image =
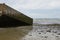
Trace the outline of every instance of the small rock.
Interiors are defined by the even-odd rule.
[[[43,36],[40,37],[43,38]]]
[[[46,39],[48,36],[45,36]]]
[[[39,32],[41,31],[36,31]]]
[[[47,30],[47,32],[51,32],[51,30]]]
[[[42,30],[41,32],[43,32]]]
[[[58,37],[60,36],[55,36]]]
[[[52,31],[55,33],[57,33],[57,31]]]
[[[33,35],[28,35],[31,36]]]
[[[41,34],[40,32],[39,34]]]
[[[60,35],[60,33],[57,34]]]

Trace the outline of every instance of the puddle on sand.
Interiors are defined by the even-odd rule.
[[[24,26],[20,27],[10,28],[0,28],[0,40],[21,40],[21,38],[22,38],[26,35],[27,35],[30,30],[32,30],[32,26]]]

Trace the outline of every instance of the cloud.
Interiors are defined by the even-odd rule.
[[[4,0],[0,0],[0,3],[4,3]]]
[[[8,5],[15,9],[20,11],[25,14],[33,18],[56,18],[54,17],[59,18],[60,16],[60,0],[0,0],[0,2],[6,3]],[[52,10],[55,9],[57,10]],[[46,9],[47,9],[47,10],[46,11]],[[32,11],[29,11],[30,10]]]
[[[3,1],[13,7],[15,7],[16,9],[20,9],[18,8],[23,9],[51,9],[60,8],[60,0],[5,0],[7,1]]]
[[[53,14],[55,13],[50,14],[48,13],[49,14],[39,13],[32,13],[27,16],[29,16],[33,18],[60,18],[60,14],[55,14],[57,13]]]

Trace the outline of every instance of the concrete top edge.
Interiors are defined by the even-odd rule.
[[[1,4],[5,5],[5,3],[0,3]]]

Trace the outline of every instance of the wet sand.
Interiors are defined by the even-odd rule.
[[[28,32],[32,30],[32,26],[24,26],[20,27],[10,28],[0,28],[0,40],[21,40],[24,36],[28,34]]]
[[[60,40],[60,26],[48,26],[50,27],[46,26],[41,26],[43,27],[36,25],[38,26],[34,25],[36,26],[33,26],[33,30],[28,33],[28,35],[24,36],[25,37],[21,40]]]
[[[32,26],[28,26],[30,27],[26,26],[13,28],[0,28],[0,40],[60,40],[60,27],[58,26],[48,26],[50,27],[46,26],[41,26],[43,27],[36,25],[38,26],[34,25],[36,26],[33,25],[33,29],[32,30]]]

